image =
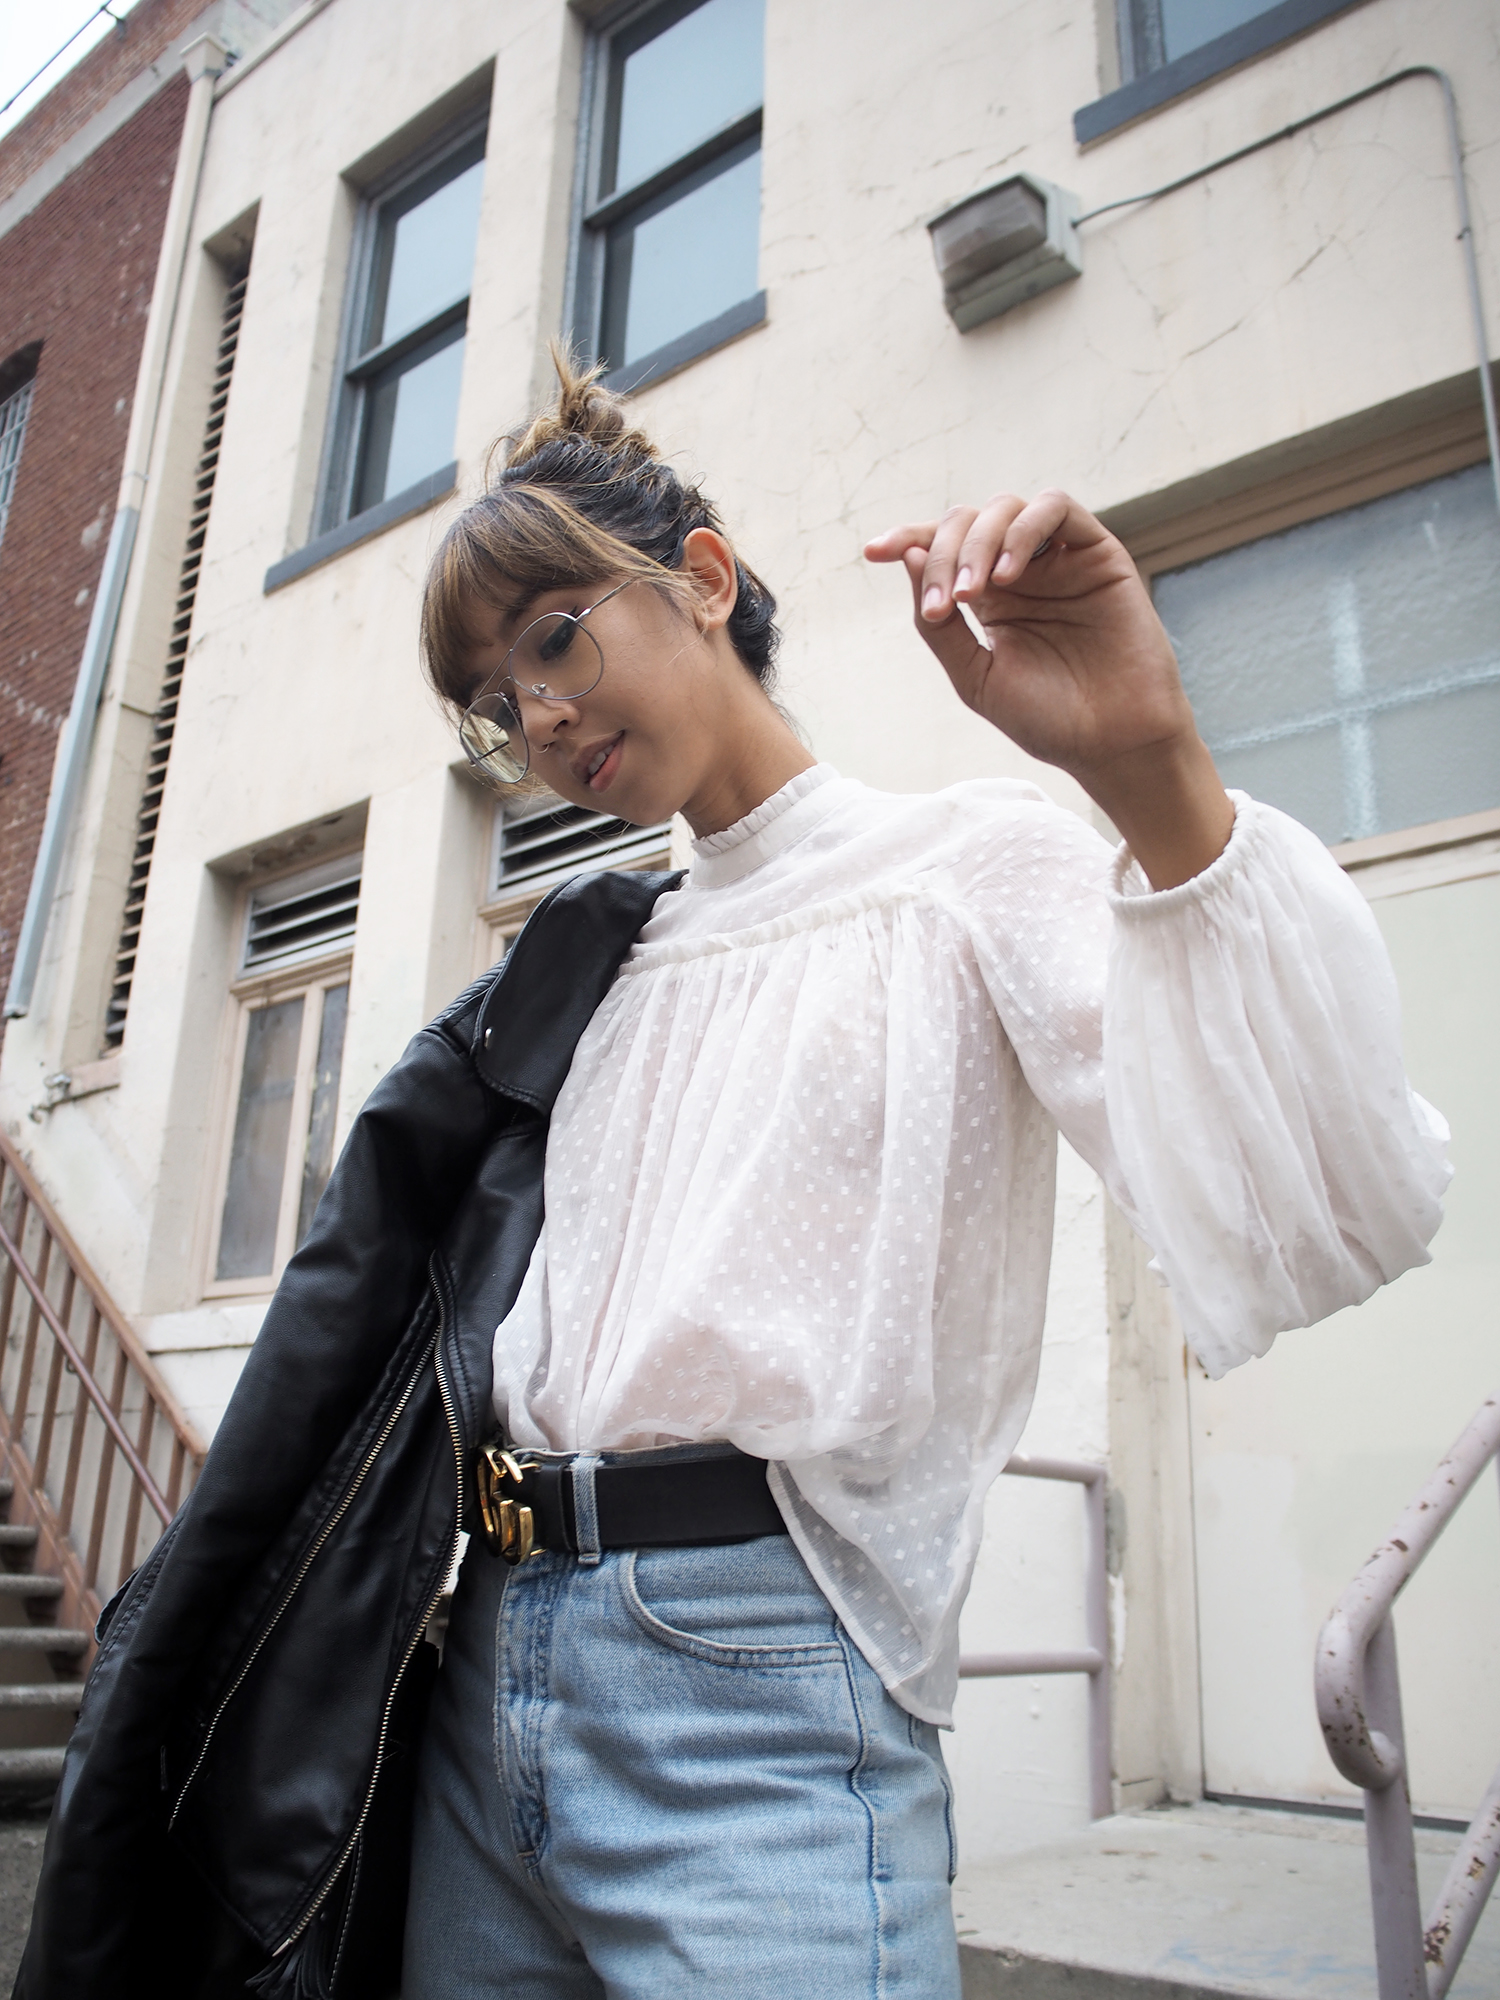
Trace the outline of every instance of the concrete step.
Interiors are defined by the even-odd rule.
[[[1358,1821],[1202,1803],[1106,1818],[1058,1843],[961,1871],[953,1894],[967,2000],[1374,2000],[1376,1981],[1363,1827]],[[1494,2000],[1500,1993],[1500,1903],[1492,1899],[1450,1990],[1451,2000]],[[1423,1830],[1416,1835],[1424,1907],[1431,1907],[1459,1836]]]
[[[55,1781],[61,1776],[66,1748],[56,1747],[0,1750],[0,1786]]]
[[[54,1599],[62,1595],[64,1586],[59,1578],[39,1573],[0,1571],[0,1597],[21,1598],[31,1600]]]
[[[0,1684],[0,1711],[15,1710],[69,1709],[76,1711],[82,1699],[83,1680],[29,1684]]]
[[[86,1651],[92,1635],[85,1630],[39,1625],[0,1625],[0,1652],[24,1649],[41,1650],[51,1654],[77,1655]]]
[[[33,1525],[20,1525],[0,1524],[0,1549],[26,1550],[35,1548],[38,1538],[38,1529]]]

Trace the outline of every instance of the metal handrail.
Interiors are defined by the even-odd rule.
[[[87,1628],[102,1602],[149,1550],[197,1476],[205,1448],[143,1346],[59,1220],[13,1145],[0,1133],[0,1453],[14,1485],[9,1518],[37,1528],[36,1567],[60,1576],[64,1590],[56,1608],[64,1625]]]
[[[1318,1713],[1329,1755],[1343,1776],[1363,1789],[1380,2000],[1443,2000],[1500,1871],[1500,1769],[1453,1859],[1428,1923],[1422,1921],[1406,1760],[1392,1607],[1461,1502],[1500,1450],[1500,1398],[1489,1398],[1340,1598],[1319,1634],[1315,1671]]]
[[[1014,1455],[1003,1469],[1007,1475],[1079,1484],[1084,1490],[1088,1536],[1085,1587],[1086,1644],[1085,1648],[968,1654],[960,1657],[959,1678],[1028,1677],[1055,1674],[1085,1673],[1089,1678],[1089,1756],[1091,1817],[1102,1818],[1112,1811],[1112,1757],[1110,1707],[1106,1525],[1106,1478],[1104,1466],[1083,1461]]]

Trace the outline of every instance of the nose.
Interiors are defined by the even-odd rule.
[[[575,727],[579,719],[576,705],[570,702],[543,700],[516,686],[512,695],[519,709],[523,728],[534,753],[544,753],[571,728]]]

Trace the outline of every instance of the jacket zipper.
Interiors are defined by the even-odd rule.
[[[215,1710],[197,1756],[173,1806],[168,1830],[174,1828],[187,1794],[203,1764],[220,1720],[330,1535],[347,1510],[396,1425],[439,1342],[442,1323],[439,1300],[439,1322],[431,1343],[424,1351],[379,1434],[333,1512],[328,1517],[274,1611],[262,1627],[237,1676]]]
[[[342,1853],[298,1923],[272,1954],[273,1959],[283,1956],[305,1932],[340,1878],[357,1846],[370,1813],[381,1769],[395,1700],[406,1670],[443,1595],[459,1552],[464,1498],[465,1461],[463,1439],[443,1365],[442,1352],[443,1315],[441,1293],[434,1282],[439,1320],[431,1353],[454,1452],[458,1504],[448,1562],[405,1651],[385,1703],[372,1772],[358,1820]],[[338,1967],[336,1962],[332,1973],[336,1982]],[[342,1957],[343,1941],[341,1937],[338,1957]]]

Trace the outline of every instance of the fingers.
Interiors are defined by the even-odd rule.
[[[952,604],[946,616],[935,619],[925,608],[924,598],[928,588],[926,573],[928,561],[927,552],[920,544],[912,544],[905,550],[903,558],[912,590],[914,621],[919,634],[947,672],[958,681],[971,673],[988,651],[980,643],[956,604]]]
[[[972,602],[992,587],[1014,586],[1032,561],[1060,545],[1083,548],[1105,537],[1107,532],[1096,519],[1064,493],[1050,488],[1028,503],[1013,495],[996,495],[981,507],[953,507],[936,523],[906,524],[868,542],[864,552],[870,561],[910,560],[918,550],[926,554],[918,617],[938,625],[951,618],[958,602]]]
[[[907,551],[913,548],[928,549],[937,528],[936,521],[918,524],[909,524],[893,528],[867,542],[863,552],[866,559],[873,562],[902,561]]]

